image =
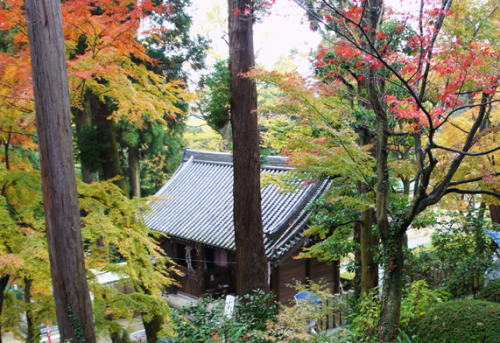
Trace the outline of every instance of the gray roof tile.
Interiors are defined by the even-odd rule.
[[[155,199],[151,204],[154,212],[146,217],[148,228],[163,232],[170,236],[228,250],[235,250],[233,220],[233,171],[231,154],[208,152],[185,149],[181,165],[171,178],[158,192]],[[268,258],[273,260],[278,258],[304,237],[303,232],[309,221],[309,214],[304,209],[309,202],[315,199],[331,184],[327,180],[305,186],[295,193],[279,193],[275,186],[269,185],[261,190],[265,245]],[[262,166],[262,171],[280,173],[290,170],[285,158],[269,156]]]

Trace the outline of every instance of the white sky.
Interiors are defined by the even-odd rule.
[[[271,10],[272,13],[261,22],[254,25],[254,46],[257,64],[263,64],[267,69],[271,70],[282,54],[287,55],[292,49],[296,49],[299,53],[305,53],[307,54],[317,47],[321,39],[320,35],[311,31],[308,26],[307,20],[303,20],[304,11],[290,0],[278,0]],[[215,29],[207,33],[208,29],[211,25],[207,20],[206,12],[211,10],[214,4],[220,4],[223,8],[221,15],[227,15],[226,9],[227,0],[192,0],[193,4],[193,12],[194,32],[206,35],[211,39],[215,47],[218,52],[227,54],[227,46],[221,38],[223,32]],[[295,63],[299,65],[298,71],[302,73],[307,73],[309,69],[308,57],[303,56],[301,57],[296,57]],[[213,63],[215,57],[209,55],[208,64]],[[302,20],[305,24],[300,24]]]

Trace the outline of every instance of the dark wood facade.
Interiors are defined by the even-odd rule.
[[[195,297],[200,297],[207,293],[215,297],[225,294],[236,293],[235,262],[235,258],[234,253],[208,247],[197,243],[184,241],[173,239],[167,239],[161,243],[161,247],[165,252],[179,267],[184,276],[172,275],[179,285],[173,285],[166,290],[170,293],[176,294],[178,292]],[[220,258],[221,253],[225,255],[225,260]]]
[[[166,239],[161,244],[162,250],[178,264],[184,276],[173,275],[178,284],[167,288],[167,292],[175,294],[179,292],[194,297],[200,297],[206,293],[216,297],[226,294],[237,294],[234,252],[224,251],[226,257],[225,264],[221,262],[220,257],[215,256],[220,250],[192,242],[182,241],[174,239]],[[296,252],[281,260],[271,264],[271,289],[276,296],[275,300],[285,304],[292,304],[297,291],[289,286],[298,282],[305,284],[307,279],[317,283],[324,282],[332,293],[339,293],[340,284],[339,263],[329,264],[312,259],[298,259],[299,249]]]

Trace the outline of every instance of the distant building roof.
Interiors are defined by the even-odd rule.
[[[163,232],[172,237],[227,250],[235,250],[233,219],[233,175],[232,154],[224,153],[207,152],[185,149],[181,164],[172,177],[156,194],[158,198],[152,205],[154,212],[146,218],[147,225],[151,229]],[[275,261],[305,237],[303,233],[309,222],[310,213],[304,210],[306,205],[317,198],[329,185],[329,181],[319,181],[305,186],[295,193],[279,193],[275,186],[269,185],[261,190],[265,245],[268,258]],[[283,157],[268,156],[266,163],[262,165],[261,172],[281,173],[291,169]]]

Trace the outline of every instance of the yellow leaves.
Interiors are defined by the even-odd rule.
[[[107,98],[111,98],[116,108],[109,119],[117,121],[124,119],[139,128],[143,126],[146,121],[158,121],[166,125],[165,117],[172,120],[178,115],[183,113],[176,104],[183,101],[190,102],[195,100],[196,95],[190,92],[182,81],[174,81],[166,82],[165,78],[148,70],[145,65],[135,63],[128,57],[117,55],[99,55],[95,57],[88,53],[83,57],[68,63],[69,81],[72,97],[73,106],[82,107],[84,93],[80,88],[84,87],[100,98],[101,102],[105,103]]]

